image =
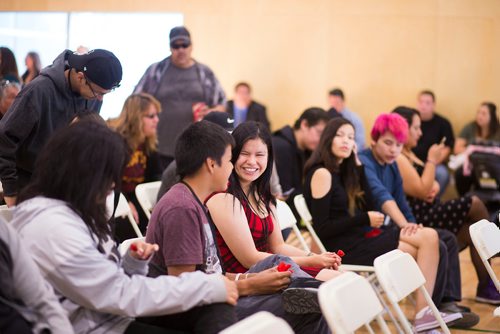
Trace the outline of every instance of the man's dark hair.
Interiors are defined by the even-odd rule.
[[[343,101],[345,98],[343,91],[339,88],[335,88],[329,91],[329,95],[333,96],[337,96],[341,98]]]
[[[417,115],[420,119],[420,114],[416,109],[404,106],[397,106],[392,112],[392,113],[396,113],[403,117],[407,122],[408,123],[408,127],[411,127],[413,120],[414,115]]]
[[[128,150],[124,139],[105,125],[89,119],[85,119],[74,123],[57,131],[46,144],[39,155],[35,164],[36,167],[29,185],[20,193],[19,202],[38,196],[42,196],[66,202],[75,213],[80,216],[91,232],[96,235],[100,243],[111,237],[111,230],[106,210],[106,197],[113,187],[120,189],[121,181],[124,168],[129,160]]]
[[[317,107],[312,107],[305,110],[296,121],[294,125],[294,129],[298,130],[303,120],[305,120],[308,126],[309,127],[314,126],[319,123],[322,122],[327,122],[330,120],[330,116],[328,114],[324,109]]]
[[[246,82],[241,82],[237,83],[235,87],[235,92],[238,88],[242,87],[246,87],[250,93],[251,91],[251,86]]]
[[[234,139],[229,133],[220,126],[211,122],[201,120],[191,125],[181,134],[177,140],[175,151],[175,160],[177,164],[177,174],[182,178],[195,174],[201,167],[207,158],[213,158],[219,166],[221,163],[221,159],[224,154],[227,146],[234,147]]]
[[[434,95],[433,91],[429,90],[422,90],[419,94],[419,96],[426,95],[432,96],[431,97],[434,103],[436,101],[435,97],[435,93]]]

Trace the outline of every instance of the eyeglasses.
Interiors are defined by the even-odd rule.
[[[150,119],[153,119],[157,117],[159,118],[159,114],[158,113],[154,113],[152,114],[146,114],[142,116],[148,118]]]
[[[93,97],[97,99],[104,96],[104,95],[108,93],[113,90],[110,90],[103,93],[94,91],[90,83],[93,82],[89,80],[85,74],[84,75],[86,82],[86,83],[90,89],[93,95]]]
[[[175,44],[171,45],[171,48],[176,50],[181,48],[185,49],[189,47],[190,45],[190,43],[184,43],[180,44]]]
[[[17,82],[13,81],[5,80],[5,79],[0,81],[0,87],[5,88],[3,87],[13,86],[20,85]]]

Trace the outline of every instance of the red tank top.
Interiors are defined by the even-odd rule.
[[[273,232],[274,224],[269,214],[266,218],[262,218],[255,214],[247,202],[241,201],[249,226],[254,243],[257,250],[263,252],[269,252],[268,236]],[[222,262],[225,270],[230,273],[243,273],[248,270],[238,261],[229,248],[218,231],[216,231],[216,236]]]

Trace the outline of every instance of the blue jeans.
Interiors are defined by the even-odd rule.
[[[243,296],[239,298],[236,308],[236,313],[239,320],[243,319],[259,311],[267,311],[285,320],[293,329],[296,334],[307,334],[311,333],[324,334],[329,334],[331,333],[325,320],[322,315],[317,313],[305,314],[294,314],[288,313],[284,310],[280,292],[275,294]],[[288,257],[280,255],[272,255],[262,260],[253,266],[247,271],[250,273],[257,273],[269,268],[275,267],[282,261],[292,265],[291,269],[294,271],[292,281],[302,278],[311,278],[311,276],[301,270],[299,266]]]
[[[435,176],[435,180],[439,183],[440,189],[440,193],[439,191],[438,197],[441,197],[444,192],[449,184],[450,176],[449,172],[445,164],[441,164],[436,166]]]

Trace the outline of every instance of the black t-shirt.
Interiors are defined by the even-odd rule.
[[[450,122],[445,118],[435,113],[432,119],[428,121],[422,121],[421,128],[422,132],[422,136],[419,140],[418,144],[413,150],[417,157],[423,161],[426,161],[429,148],[434,144],[439,144],[443,137],[446,137],[445,145],[452,149],[454,145],[455,140]]]

